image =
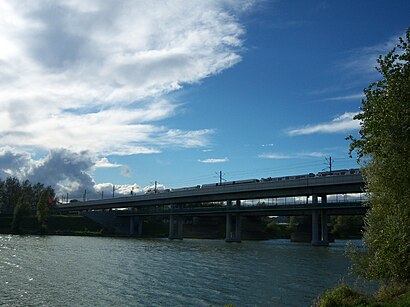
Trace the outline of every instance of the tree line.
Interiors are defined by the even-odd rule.
[[[14,177],[9,177],[4,180],[0,179],[0,214],[5,215],[13,215],[12,228],[12,232],[19,233],[22,222],[25,216],[35,215],[36,217],[41,231],[45,230],[49,206],[54,199],[55,193],[54,189],[50,186],[44,186],[44,184],[38,182],[33,184],[28,180],[21,181]]]

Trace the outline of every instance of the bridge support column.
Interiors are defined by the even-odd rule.
[[[143,227],[143,217],[140,217],[138,220],[138,236],[141,237],[142,237]]]
[[[182,240],[183,238],[183,218],[182,216],[178,216],[177,219],[177,239]]]
[[[170,215],[169,220],[169,232],[168,239],[173,240],[174,238],[174,215]]]
[[[134,235],[134,216],[130,216],[130,220],[129,227],[130,225],[129,231],[129,235],[132,236]]]
[[[241,226],[242,228],[241,219],[240,213],[237,213],[236,216],[235,234],[236,243],[237,242],[241,242]],[[241,201],[237,199],[236,204],[237,209],[240,209],[241,203]]]
[[[319,245],[319,227],[318,212],[315,208],[312,212],[312,239],[311,244],[314,245]]]
[[[322,209],[322,210],[317,206],[318,202],[318,196],[313,194],[312,199],[312,206],[316,206],[312,210],[312,237],[311,244],[315,246],[329,246],[328,237],[328,233],[327,226],[328,218],[326,210]],[[321,203],[326,205],[327,201],[326,195],[321,195]],[[318,218],[320,213],[320,219]]]
[[[232,232],[232,213],[227,213],[226,216],[226,236],[225,241],[228,242],[241,242],[241,218],[239,213],[235,213],[235,233]],[[227,204],[227,209],[228,211],[233,208],[232,207],[232,201],[228,199]],[[236,201],[236,207],[239,208],[240,206],[240,200]]]
[[[236,216],[235,234],[235,241],[239,243],[240,241],[241,243],[241,217],[239,213],[237,213]]]
[[[328,219],[327,212],[324,210],[322,210],[321,213],[321,229],[322,227],[321,235],[322,233],[321,239],[322,245],[326,245],[326,247],[329,243],[328,236],[328,231],[327,227]]]
[[[232,218],[230,213],[227,213],[226,216],[226,236],[225,241],[227,242],[231,242],[231,228]]]
[[[172,214],[171,213],[169,220],[169,232],[168,239],[172,240],[174,239],[178,239],[182,240],[183,236],[183,219],[180,215],[176,216]],[[171,205],[171,212],[174,207],[174,205]],[[176,230],[174,224],[176,224]]]

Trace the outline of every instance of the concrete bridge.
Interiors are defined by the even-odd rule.
[[[340,175],[314,176],[306,175],[259,180],[245,180],[221,184],[205,185],[164,191],[159,193],[73,203],[59,205],[55,208],[59,212],[78,212],[103,223],[114,222],[128,223],[128,231],[130,235],[142,235],[143,218],[149,216],[162,216],[169,217],[169,239],[183,239],[183,219],[187,216],[226,216],[226,242],[241,242],[241,217],[254,215],[275,216],[312,216],[312,245],[328,245],[327,223],[329,215],[352,215],[365,214],[367,209],[358,198],[358,193],[363,192],[364,184],[362,175],[358,172]],[[335,200],[335,195],[350,194],[349,199]],[[257,205],[252,204],[258,199]]]

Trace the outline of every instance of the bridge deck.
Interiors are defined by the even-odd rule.
[[[210,187],[205,188],[201,187],[155,194],[138,195],[134,196],[72,203],[56,206],[56,210],[60,212],[88,210],[110,209],[119,208],[137,208],[155,206],[164,206],[172,204],[180,204],[210,202],[233,200],[243,200],[303,196],[354,193],[362,193],[364,185],[363,179],[360,174],[350,174],[348,175],[338,176],[316,177],[272,182],[268,181],[264,181],[251,183],[226,185]]]

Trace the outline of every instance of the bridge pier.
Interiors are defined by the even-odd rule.
[[[183,217],[178,215],[178,216],[171,214],[169,220],[169,232],[168,239],[171,240],[177,239],[182,240],[183,238]],[[172,206],[171,204],[171,211],[174,207],[173,204]],[[175,223],[177,227],[175,228]]]
[[[141,237],[142,237],[143,231],[143,217],[139,217],[138,222],[138,236]]]
[[[173,234],[174,236],[174,216],[172,215],[170,215],[169,220],[169,232],[168,239],[172,240],[174,239]]]
[[[327,246],[329,245],[328,234],[327,224],[328,222],[328,216],[325,210],[321,210],[321,225],[322,227],[321,236],[322,234],[321,239],[322,245],[326,245]]]
[[[182,216],[178,216],[177,219],[177,239],[182,240],[183,238],[183,218]]]
[[[225,241],[227,242],[231,242],[231,229],[232,217],[230,213],[227,213],[226,216],[226,234]]]
[[[129,235],[132,236],[134,235],[134,216],[130,216],[129,229]]]
[[[328,235],[327,224],[328,220],[328,216],[326,210],[318,208],[318,195],[312,195],[312,205],[318,209],[313,209],[311,215],[312,213],[312,237],[311,244],[315,246],[329,246]],[[327,199],[326,195],[321,195],[321,201],[322,205],[327,203]],[[320,219],[318,218],[320,213]]]
[[[240,213],[236,213],[235,216],[235,231],[233,234],[232,229],[232,213],[227,213],[226,216],[226,234],[225,241],[228,242],[235,242],[240,243],[241,241],[241,218]],[[232,207],[232,201],[228,199],[227,204],[227,210],[230,210]],[[240,200],[236,200],[236,207],[240,209]]]
[[[134,236],[135,234],[135,227],[136,217],[134,216],[130,216],[129,225],[129,234],[130,236]],[[140,237],[142,236],[143,227],[142,229],[143,223],[143,217],[139,217],[137,220],[137,228],[138,226],[137,232],[137,236]]]

